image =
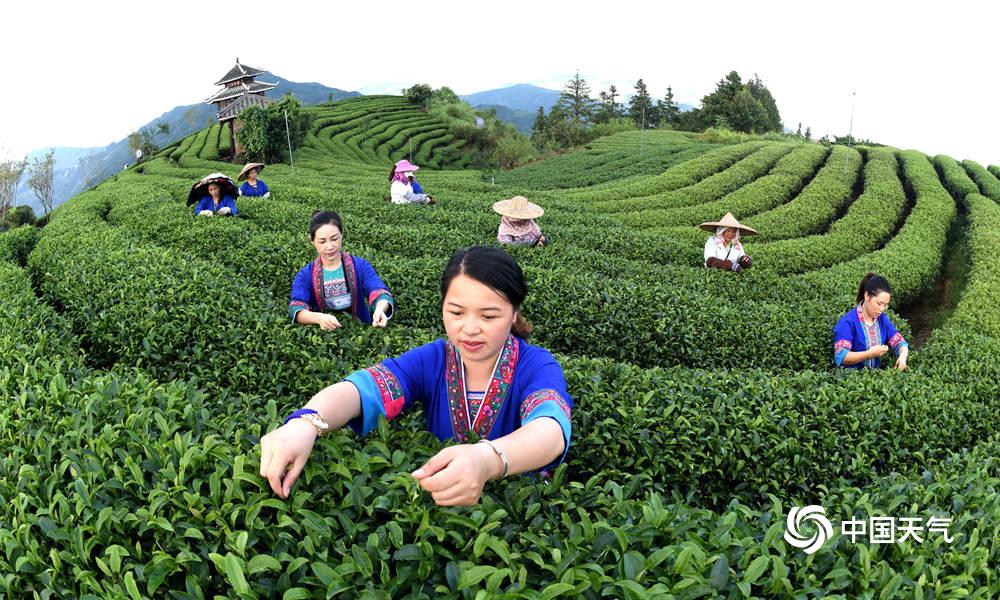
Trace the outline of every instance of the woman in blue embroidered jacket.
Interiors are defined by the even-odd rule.
[[[873,273],[867,273],[861,281],[856,298],[857,305],[839,320],[834,329],[834,345],[835,361],[838,366],[855,369],[871,368],[876,369],[880,367],[880,358],[892,348],[898,357],[894,366],[899,370],[906,370],[909,350],[908,344],[887,317],[885,311],[890,301],[892,291],[887,279]]]
[[[269,188],[263,180],[256,179],[258,175],[266,166],[262,163],[247,163],[241,171],[238,177],[238,181],[244,181],[239,189],[239,196],[251,197],[270,198]]]
[[[188,206],[197,203],[193,213],[198,216],[236,216],[238,212],[234,198],[237,194],[236,186],[232,179],[220,173],[214,173],[207,176],[194,185],[189,193]]]
[[[470,505],[479,502],[486,480],[552,467],[563,460],[570,444],[572,403],[561,368],[549,352],[524,341],[532,329],[519,312],[527,291],[522,271],[515,261],[500,249],[476,246],[456,252],[446,268],[441,280],[442,316],[448,340],[440,339],[353,374],[316,394],[303,409],[293,412],[284,425],[261,438],[261,477],[267,477],[275,493],[286,498],[308,459],[317,435],[347,424],[362,435],[376,427],[380,417],[391,419],[417,403],[424,407],[427,428],[441,440],[452,439],[457,443],[442,450],[411,474],[439,505]],[[472,432],[481,437],[480,443],[467,443]]]
[[[393,296],[369,262],[343,251],[343,228],[339,214],[331,211],[316,211],[312,216],[309,232],[312,243],[317,252],[317,258],[299,271],[293,282],[289,310],[292,321],[301,324],[318,325],[324,330],[333,330],[341,326],[335,313],[347,314],[364,323],[383,328],[392,316],[394,305]]]

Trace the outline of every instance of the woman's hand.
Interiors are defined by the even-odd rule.
[[[376,303],[375,311],[372,317],[372,325],[375,327],[386,327],[388,320],[386,313],[389,307],[389,302],[386,300],[382,300]]]
[[[909,353],[909,349],[908,345],[902,345],[897,351],[898,355],[895,366],[897,370],[901,371],[905,371],[907,368],[908,357]]]
[[[317,434],[316,426],[301,418],[297,418],[262,437],[260,441],[261,458],[260,463],[260,475],[268,480],[272,489],[279,497],[286,499],[302,471],[312,450]]]
[[[224,207],[219,210],[219,214],[222,215],[228,215],[232,212],[231,211],[229,207]]]
[[[728,271],[732,270],[732,262],[728,260],[716,258],[717,257],[711,257],[706,260],[706,266],[709,268],[714,268]]]
[[[436,504],[443,506],[464,506],[478,504],[486,481],[501,474],[503,470],[502,459],[486,444],[464,444],[444,448],[418,469],[410,474],[418,481],[423,489],[431,493]]]
[[[889,351],[889,347],[883,344],[881,345],[876,345],[869,349],[869,353],[872,358],[879,358]]]
[[[332,331],[342,326],[341,325],[338,320],[333,314],[321,313],[317,317],[317,324],[325,331]]]
[[[208,210],[207,209],[200,212],[199,211],[199,216],[205,216],[209,217],[213,216],[213,212],[210,210]]]

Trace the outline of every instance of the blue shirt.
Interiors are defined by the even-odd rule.
[[[844,365],[843,361],[848,352],[864,352],[877,345],[888,345],[898,354],[900,349],[908,344],[900,333],[895,328],[885,313],[881,314],[870,326],[863,321],[862,305],[859,305],[845,314],[837,323],[834,330],[834,358],[837,366],[854,369],[872,368],[877,370],[880,366],[880,359],[876,357],[851,365]]]
[[[266,195],[269,193],[269,189],[266,183],[258,178],[256,187],[252,186],[249,181],[245,181],[239,188],[239,192],[241,196],[254,197],[261,197]]]
[[[230,196],[226,195],[222,198],[216,207],[213,200],[210,195],[205,195],[197,205],[194,210],[194,214],[196,215],[205,210],[209,210],[218,215],[218,211],[223,208],[229,208],[231,212],[231,215],[236,216],[237,210],[235,202]]]
[[[375,366],[351,374],[346,379],[358,388],[361,398],[361,417],[352,421],[349,425],[362,436],[377,427],[379,417],[393,419],[407,407],[419,404],[424,408],[427,429],[441,440],[453,439],[464,444],[472,432],[485,439],[496,439],[509,434],[531,421],[540,418],[552,418],[558,423],[563,433],[565,448],[564,455],[542,469],[552,468],[563,460],[570,445],[572,402],[561,367],[548,351],[511,335],[507,339],[485,394],[481,397],[465,388],[464,368],[459,351],[443,338],[410,350],[397,357],[387,359]]]
[[[394,307],[394,300],[388,288],[368,261],[342,251],[342,261],[343,275],[350,298],[350,308],[352,317],[366,324],[372,324],[372,313],[380,300],[387,300],[389,304],[386,316],[391,318]],[[295,322],[296,314],[302,310],[309,310],[313,312],[327,312],[329,305],[327,294],[326,277],[321,259],[317,258],[300,270],[293,281],[289,309],[291,320]]]

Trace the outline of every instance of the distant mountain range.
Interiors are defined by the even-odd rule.
[[[540,106],[547,112],[557,103],[561,92],[529,84],[518,84],[507,87],[464,95],[460,97],[475,107],[482,106],[502,106],[513,110],[529,112],[533,118]],[[682,111],[692,110],[693,106],[683,103],[678,103]],[[631,95],[623,94],[620,101],[627,105]],[[591,96],[597,98],[597,92],[593,91]],[[653,97],[654,102],[661,98]]]
[[[495,109],[497,117],[502,121],[513,124],[523,133],[530,135],[538,108],[542,106],[547,114],[558,101],[561,92],[529,84],[518,84],[512,86],[459,96],[477,109]],[[694,109],[690,104],[678,103],[682,113]],[[623,96],[621,101],[626,104],[631,96]]]
[[[89,148],[59,147],[53,148],[55,161],[54,184],[54,207],[116,173],[135,160],[134,155],[129,151],[127,138],[110,143],[106,146]],[[216,107],[199,101],[195,104],[177,106],[135,130],[151,127],[162,121],[169,124],[170,134],[157,136],[153,139],[158,146],[164,147],[216,122]],[[361,95],[357,92],[347,91],[312,82],[301,83],[288,81],[268,72],[257,77],[260,82],[279,83],[267,96],[278,99],[288,92],[293,93],[303,104],[309,105]],[[19,187],[16,200],[18,205],[28,204],[41,216],[41,208],[27,184],[26,174]],[[43,156],[50,148],[30,151],[28,158]],[[205,98],[209,97],[216,89],[207,84]]]
[[[534,115],[539,107],[543,107],[547,113],[556,103],[560,95],[559,91],[552,90],[529,84],[517,84],[508,87],[459,96],[473,106],[501,106],[515,110],[528,112]]]
[[[493,110],[496,116],[500,121],[514,125],[519,132],[530,136],[532,131],[537,112],[532,112],[514,109],[500,105],[495,105],[481,104],[474,107],[479,110]]]

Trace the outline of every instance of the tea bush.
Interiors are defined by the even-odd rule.
[[[855,149],[842,146],[834,146],[825,164],[803,190],[791,201],[746,219],[746,223],[758,231],[758,236],[754,238],[755,242],[771,241],[801,237],[819,233],[832,222],[839,211],[845,208],[852,199],[852,194],[863,162],[861,154]]]
[[[995,175],[978,163],[971,160],[967,159],[962,161],[962,165],[978,186],[982,194],[1000,203],[1000,180]]]
[[[203,130],[146,162],[143,174],[126,170],[57,209],[45,229],[23,227],[0,235],[0,497],[0,593],[7,597],[490,598],[996,597],[1000,592],[994,566],[1000,558],[1000,411],[995,403],[1000,336],[997,306],[1000,205],[982,194],[990,184],[976,164],[889,148],[854,149],[758,141],[727,146],[700,145],[679,132],[630,132],[594,142],[591,147],[496,176],[463,170],[463,146],[402,98],[369,96],[316,107],[312,128],[294,166],[268,165],[271,200],[241,198],[237,219],[196,219],[184,203],[191,184],[208,172],[236,168],[216,161],[226,130]],[[531,292],[522,310],[535,325],[535,342],[556,352],[574,398],[574,437],[567,461],[547,481],[527,476],[489,483],[478,507],[437,508],[407,474],[444,446],[423,429],[419,408],[362,439],[342,430],[322,439],[290,500],[277,499],[258,475],[257,440],[319,389],[362,367],[443,335],[437,286],[443,266],[455,248],[494,241],[498,219],[489,205],[520,192],[547,208],[539,223],[554,242],[544,249],[509,248],[529,277]],[[913,346],[909,371],[845,372],[832,368],[832,329],[867,269],[886,274],[894,286],[893,309],[934,292],[959,210],[967,211],[971,271],[954,313],[923,347]],[[336,209],[344,216],[346,249],[371,260],[396,296],[397,312],[385,331],[350,322],[332,333],[290,324],[286,307],[292,276],[314,256],[306,231],[314,208]],[[822,504],[831,520],[886,515],[953,518],[950,544],[940,537],[891,544],[853,543],[840,530],[813,556],[791,548],[782,538],[789,507]],[[706,234],[693,225],[731,209],[762,233],[744,240],[756,266],[740,275],[700,267]],[[409,141],[426,168],[420,180],[440,201],[431,207],[386,204],[386,168]],[[907,337],[911,329],[894,309],[891,317]]]

